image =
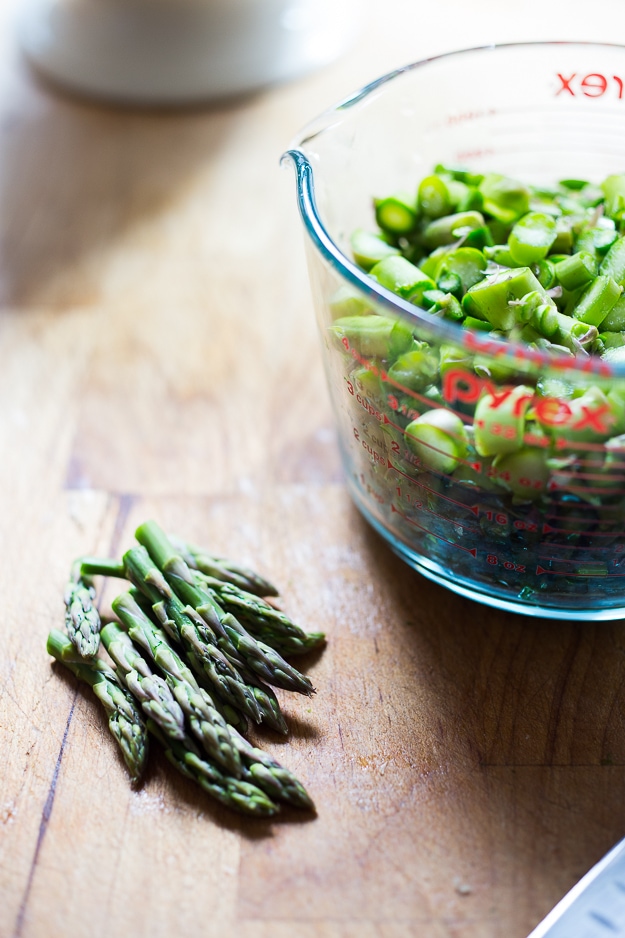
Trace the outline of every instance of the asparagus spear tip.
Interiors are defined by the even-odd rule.
[[[107,711],[109,728],[120,748],[133,782],[138,782],[144,770],[148,746],[146,727],[131,695],[120,686],[115,673],[102,660],[86,661],[78,658],[75,648],[63,633],[58,630],[51,630],[47,642],[47,650],[55,659],[64,664],[81,680],[91,686],[94,692]]]

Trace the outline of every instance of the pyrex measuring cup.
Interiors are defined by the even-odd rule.
[[[578,619],[613,619],[625,613],[625,364],[609,364],[596,356],[568,357],[509,342],[434,317],[377,284],[350,260],[349,237],[356,228],[375,229],[371,199],[400,191],[412,192],[436,164],[462,165],[477,172],[500,172],[534,184],[551,184],[564,177],[599,181],[609,174],[625,172],[625,48],[604,43],[530,43],[461,51],[410,65],[378,80],[321,116],[303,131],[288,154],[296,169],[299,208],[307,233],[307,253],[328,382],[337,422],[347,484],[358,507],[401,557],[429,578],[484,603],[527,614]],[[420,369],[407,375],[396,367],[398,355],[415,339],[423,343]],[[427,420],[434,430],[407,446],[406,427],[422,414],[434,411]],[[344,326],[359,316],[358,329]],[[463,445],[449,446],[455,436]]]

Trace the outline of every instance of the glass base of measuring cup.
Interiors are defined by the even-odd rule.
[[[393,530],[379,517],[372,513],[357,483],[348,478],[347,484],[354,503],[369,524],[384,538],[395,553],[411,567],[429,579],[464,597],[495,608],[534,617],[578,621],[610,621],[625,618],[625,600],[613,596],[611,606],[605,606],[606,599],[602,599],[601,604],[590,595],[584,598],[578,595],[570,597],[560,595],[544,596],[535,591],[533,599],[525,587],[522,591],[525,595],[515,595],[510,588],[504,589],[493,582],[483,585],[461,574],[456,570],[451,570],[413,550],[398,538]]]

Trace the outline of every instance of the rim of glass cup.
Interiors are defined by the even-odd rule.
[[[298,205],[303,222],[310,238],[320,253],[345,280],[367,296],[378,306],[421,324],[438,337],[461,346],[465,345],[467,332],[471,334],[471,349],[489,357],[513,356],[520,363],[534,364],[556,369],[560,372],[571,371],[606,378],[625,378],[625,363],[611,363],[592,355],[582,358],[572,358],[564,354],[554,354],[538,349],[532,349],[520,342],[495,337],[447,320],[435,319],[425,311],[378,284],[341,251],[328,232],[320,216],[316,202],[313,166],[301,147],[334,126],[341,113],[358,104],[382,87],[402,75],[441,60],[478,52],[488,53],[503,49],[557,46],[579,46],[625,50],[624,44],[578,40],[545,40],[523,42],[495,43],[456,50],[421,59],[397,68],[370,82],[327,109],[305,125],[281,158],[281,164],[291,162],[295,168]]]

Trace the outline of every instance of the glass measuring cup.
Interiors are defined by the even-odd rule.
[[[495,338],[435,317],[378,285],[350,260],[349,237],[356,228],[374,229],[372,197],[412,191],[436,164],[462,165],[476,172],[500,172],[534,184],[550,185],[562,178],[600,179],[625,170],[625,47],[588,43],[525,43],[461,51],[409,65],[374,82],[307,125],[286,155],[296,169],[298,204],[307,234],[307,254],[329,388],[337,423],[347,485],[359,509],[404,560],[428,577],[457,592],[490,605],[526,614],[577,619],[611,619],[625,616],[625,366],[593,357],[566,357]],[[405,377],[396,361],[415,339],[423,344],[420,375]],[[408,441],[407,427],[426,412],[434,431]],[[501,442],[484,445],[483,430]]]

